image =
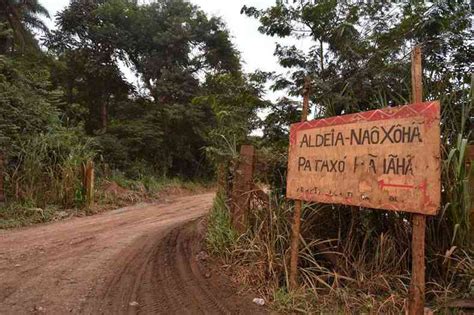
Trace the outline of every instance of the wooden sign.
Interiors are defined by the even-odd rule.
[[[352,205],[373,208],[435,215],[440,206],[440,103],[435,101],[377,110],[298,123],[291,126],[287,187],[287,197],[291,199],[327,203]]]

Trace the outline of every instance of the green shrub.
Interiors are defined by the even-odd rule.
[[[0,147],[5,157],[6,167],[4,171],[7,199],[11,202],[30,203],[34,206],[44,208],[49,204],[54,204],[64,207],[80,206],[83,201],[80,193],[81,187],[81,170],[82,164],[95,155],[94,147],[92,141],[85,136],[81,126],[73,128],[66,128],[63,123],[59,108],[63,105],[61,101],[62,93],[52,87],[49,70],[42,59],[38,60],[39,56],[30,56],[10,58],[5,56],[0,56]]]
[[[6,184],[8,196],[22,202],[29,201],[39,207],[44,207],[49,204],[55,204],[65,207],[79,206],[83,199],[80,192],[82,188],[82,164],[95,156],[91,141],[84,137],[80,131],[72,129],[59,128],[50,132],[33,136],[26,140],[18,143],[19,151],[9,159],[15,161],[11,163],[7,169]]]
[[[213,254],[222,256],[228,254],[237,240],[237,234],[232,227],[230,213],[223,196],[219,194],[215,198],[213,206],[210,213],[206,238],[208,250]]]
[[[55,218],[58,208],[54,206],[49,206],[44,209],[35,207],[30,203],[27,202],[23,203],[15,203],[17,202],[0,207],[0,229],[14,228],[38,223],[42,223],[50,221]]]

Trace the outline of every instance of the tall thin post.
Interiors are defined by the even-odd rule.
[[[292,228],[292,234],[290,252],[290,262],[289,283],[290,289],[293,290],[297,288],[298,284],[297,280],[298,272],[298,265],[299,243],[301,220],[302,200],[296,200],[295,202],[293,219]],[[302,122],[306,121],[307,119],[309,108],[310,84],[309,77],[305,77],[305,82],[303,94],[303,107],[301,119]]]
[[[94,162],[90,160],[88,160],[86,164],[84,166],[84,182],[86,205],[89,208],[93,207],[94,203]]]
[[[255,148],[251,145],[242,145],[240,152],[240,159],[236,170],[233,184],[232,201],[232,223],[234,227],[239,233],[243,233],[246,231],[250,201],[250,194],[252,189],[255,163]]]
[[[421,214],[413,214],[412,219],[412,276],[410,288],[409,307],[409,315],[420,315],[424,314],[425,294],[425,242],[426,216]],[[414,103],[422,102],[422,60],[421,49],[418,45],[412,52],[412,64],[411,68],[412,84],[412,97]]]

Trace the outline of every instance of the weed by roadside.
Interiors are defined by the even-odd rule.
[[[140,175],[138,178],[134,179],[126,177],[121,171],[113,171],[111,176],[104,178],[105,181],[117,183],[120,187],[136,191],[142,191],[152,195],[163,191],[175,188],[176,189],[184,189],[188,191],[194,192],[204,188],[208,188],[212,186],[213,182],[206,182],[188,181],[178,178],[157,177],[152,175]]]
[[[82,194],[76,194],[75,199],[78,202],[73,203],[71,208],[60,204],[47,204],[44,206],[39,206],[36,202],[29,200],[7,203],[0,207],[0,229],[6,229],[59,220],[69,217],[89,215],[126,206],[140,202],[153,202],[162,200],[172,196],[195,193],[213,188],[211,183],[188,182],[180,179],[157,178],[149,175],[140,177],[139,179],[128,179],[119,172],[113,172],[113,175],[108,178],[98,178],[95,185],[96,191],[95,206],[89,209],[85,207]]]
[[[206,238],[206,242],[209,252],[215,255],[225,256],[229,254],[229,251],[237,241],[237,234],[233,229],[231,223],[230,213],[225,201],[225,197],[221,194],[218,194],[214,200],[214,203],[209,216],[208,227]]]
[[[303,211],[300,255],[300,289],[293,292],[288,291],[288,252],[291,230],[292,205],[277,194],[267,208],[257,208],[252,210],[247,232],[239,237],[232,230],[228,209],[221,198],[216,198],[209,222],[207,241],[210,252],[225,259],[225,263],[236,282],[255,289],[270,302],[270,306],[278,312],[325,313],[403,313],[406,307],[410,277],[410,259],[409,254],[410,226],[404,217],[391,217],[381,232],[373,229],[372,222],[375,216],[385,216],[379,212],[357,209],[357,214],[347,222],[343,222],[352,209],[337,208],[330,205],[306,204]],[[434,310],[447,311],[449,303],[454,299],[472,298],[474,291],[474,252],[453,247],[443,255],[433,253],[436,247],[432,242],[428,245],[427,268],[427,303]],[[342,220],[340,226],[330,229],[331,224],[335,219]]]
[[[257,289],[277,311],[316,313],[380,313],[399,314],[406,310],[408,293],[411,276],[411,215],[399,212],[380,211],[357,207],[310,203],[304,204],[301,224],[299,262],[299,277],[300,289],[295,292],[288,292],[288,270],[290,235],[293,205],[284,198],[286,186],[286,153],[279,155],[277,150],[270,151],[259,155],[259,162],[266,167],[258,177],[274,191],[271,200],[263,207],[252,208],[247,231],[229,246],[218,250],[219,254],[226,253],[227,263],[237,281]],[[442,205],[438,215],[427,218],[426,237],[426,304],[434,310],[446,313],[457,312],[452,305],[463,304],[459,301],[472,301],[474,294],[474,252],[471,190],[474,168],[466,163],[466,152],[471,139],[473,95],[474,81],[470,84],[472,90],[438,95],[442,106],[441,191]]]
[[[45,208],[41,208],[35,207],[26,203],[23,204],[19,203],[13,203],[0,207],[0,229],[13,228],[39,223],[43,223],[45,222],[52,221],[56,218],[61,218],[61,216],[69,216],[64,212],[60,212],[57,206],[52,205]]]

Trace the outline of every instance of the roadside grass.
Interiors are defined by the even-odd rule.
[[[0,229],[4,229],[15,228],[28,225],[47,222],[52,220],[57,217],[59,212],[59,208],[53,205],[47,207],[43,209],[39,208],[27,203],[14,203],[6,205],[0,206]]]
[[[117,183],[120,187],[136,191],[143,191],[150,194],[155,194],[167,189],[177,188],[184,189],[191,192],[195,192],[205,188],[209,188],[213,186],[214,182],[194,181],[184,180],[180,178],[157,177],[152,175],[141,175],[136,179],[127,178],[121,171],[113,171],[111,176],[105,178],[104,180]]]
[[[248,231],[239,237],[232,229],[230,214],[221,195],[216,199],[210,215],[206,240],[210,253],[224,259],[236,282],[255,289],[269,304],[274,311],[286,313],[361,313],[394,314],[403,313],[406,309],[410,277],[410,249],[411,227],[405,215],[392,214],[388,215],[377,211],[317,204],[305,204],[302,217],[301,246],[299,256],[299,276],[300,288],[295,291],[288,291],[288,269],[291,226],[292,204],[276,193],[268,208],[252,209]],[[474,255],[472,245],[459,246],[449,245],[448,250],[439,250],[437,242],[429,242],[427,246],[427,305],[435,311],[450,313],[449,302],[456,299],[472,298],[474,294]],[[383,226],[377,227],[372,224],[383,221]],[[429,229],[436,222],[432,219],[429,223]],[[335,219],[339,224],[334,226]]]
[[[410,214],[399,212],[371,210],[366,208],[310,203],[304,204],[301,223],[299,261],[299,289],[295,291],[288,290],[288,269],[293,205],[284,198],[286,157],[272,153],[266,161],[261,160],[267,155],[259,155],[259,162],[268,167],[259,176],[267,181],[273,192],[267,206],[252,208],[247,231],[231,243],[220,242],[213,250],[219,255],[226,255],[226,264],[236,281],[256,289],[276,311],[287,313],[326,313],[401,314],[407,310],[407,300],[411,276],[411,240],[412,230]],[[474,76],[470,93],[432,94],[432,99],[440,99],[442,105],[441,124],[442,133],[441,164],[441,190],[442,204],[438,215],[427,217],[426,238],[426,303],[434,312],[455,314],[464,312],[451,306],[466,300],[472,301],[474,294],[474,240],[470,186],[473,179],[474,166],[466,163],[466,151],[472,140],[469,122],[474,106]],[[217,220],[209,220],[209,230],[217,229],[213,224],[225,226]]]
[[[273,302],[272,306],[274,310],[280,313],[284,313],[305,312],[313,302],[315,296],[307,295],[301,292],[289,292],[286,288],[280,287],[273,292],[272,298]]]
[[[229,256],[231,248],[236,244],[237,238],[237,234],[232,227],[230,213],[225,201],[225,197],[220,193],[216,195],[208,220],[208,227],[206,237],[206,242],[208,250],[211,254],[223,257]]]
[[[210,182],[195,182],[187,181],[177,178],[173,178],[155,177],[150,175],[142,176],[137,179],[132,179],[126,178],[121,172],[114,172],[111,176],[107,178],[100,177],[96,179],[95,188],[95,205],[90,209],[85,206],[85,201],[81,189],[75,193],[74,203],[66,205],[60,204],[40,204],[32,200],[14,201],[0,205],[0,229],[7,229],[60,220],[69,217],[90,215],[141,202],[155,202],[172,196],[196,193],[207,190],[212,189],[214,183]]]

